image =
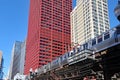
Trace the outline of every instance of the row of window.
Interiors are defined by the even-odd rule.
[[[92,40],[92,46],[96,44],[97,43],[99,43],[103,41],[103,38],[104,38],[105,41],[106,39],[110,38],[110,33],[108,32],[109,33],[105,33],[104,36],[105,37],[102,37],[102,35],[97,38],[97,41],[96,38]]]

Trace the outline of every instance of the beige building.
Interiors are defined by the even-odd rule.
[[[108,30],[109,30],[109,23],[108,10],[108,6],[107,2],[108,4],[107,0],[76,0],[76,6],[71,13],[71,39],[72,43],[76,44],[75,43],[81,44],[88,41],[89,40],[93,38],[98,35],[99,35],[104,32]]]

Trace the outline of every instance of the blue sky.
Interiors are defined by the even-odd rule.
[[[4,63],[4,70],[5,76],[3,77],[7,76],[7,73],[10,65],[11,55],[13,44],[16,41],[24,41],[24,38],[25,40],[27,34],[28,20],[29,4],[29,0],[0,0],[0,38],[1,36],[0,41],[0,51],[1,49],[3,53]],[[109,8],[110,23],[111,27],[113,27],[119,24],[119,23],[114,15],[113,10],[117,3],[117,0],[108,0]],[[74,2],[75,5],[75,0],[73,0]]]
[[[29,4],[29,0],[0,0],[0,28],[1,26],[0,31],[0,51],[1,49],[3,53],[4,63],[4,73],[5,73],[4,77],[7,76],[8,69],[10,64],[11,56],[12,49],[13,45],[16,40],[19,41],[23,41],[25,39],[27,31],[28,20]]]

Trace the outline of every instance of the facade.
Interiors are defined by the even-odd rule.
[[[108,1],[106,0],[76,0],[76,6],[71,13],[71,41],[74,45],[75,43],[80,44],[85,43],[85,42],[106,31],[109,30],[109,24],[108,9],[108,3],[107,5]]]
[[[70,36],[70,13],[72,9],[72,0],[30,0],[30,8],[29,19],[28,30],[26,46],[26,55],[25,70],[25,74],[28,74],[31,67],[34,70],[50,62],[56,58],[57,57],[58,57],[66,52],[66,48],[70,45],[71,41]]]
[[[24,73],[24,69],[25,61],[26,49],[26,39],[23,43],[22,41],[21,48],[20,61],[20,63],[19,70],[20,68],[19,72],[22,76]]]
[[[2,51],[0,51],[0,80],[4,79],[3,78],[3,60]]]
[[[24,69],[25,55],[25,42],[16,41],[13,46],[12,52],[12,56],[11,61],[9,73],[9,78],[10,80],[14,79],[14,76],[18,73],[20,73],[22,75],[24,73]]]

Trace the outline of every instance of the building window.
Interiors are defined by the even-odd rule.
[[[98,43],[102,42],[102,35],[98,37]]]
[[[105,40],[109,38],[110,38],[110,36],[109,32],[108,32],[104,34],[104,40]]]
[[[96,43],[96,39],[93,39],[92,41],[92,45],[93,47]]]

